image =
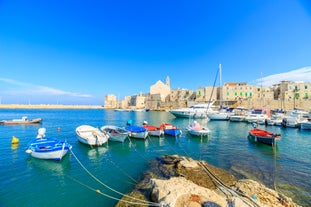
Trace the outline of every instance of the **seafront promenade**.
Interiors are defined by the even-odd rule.
[[[0,109],[103,109],[103,106],[97,105],[69,105],[51,104],[0,104]]]

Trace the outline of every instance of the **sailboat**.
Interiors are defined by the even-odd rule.
[[[220,109],[216,111],[212,111],[207,113],[208,118],[211,120],[229,120],[230,116],[230,114],[227,110],[226,108],[223,108],[222,103],[222,85],[221,87],[222,81],[222,67],[220,63],[219,65],[219,74],[220,80],[219,78],[220,86],[220,99],[219,101],[220,105]]]

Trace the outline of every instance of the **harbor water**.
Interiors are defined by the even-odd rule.
[[[208,138],[192,137],[185,130],[190,120],[176,118],[168,112],[120,112],[111,110],[95,109],[0,109],[0,120],[15,119],[26,115],[29,119],[40,118],[44,119],[41,124],[25,125],[0,125],[0,207],[23,206],[27,207],[46,206],[60,207],[65,206],[82,207],[86,206],[99,207],[114,206],[123,195],[129,192],[142,177],[151,159],[165,154],[176,154],[193,157],[193,159],[204,160],[213,165],[229,171],[240,179],[247,178],[256,180],[290,197],[298,204],[304,206],[311,206],[311,131],[289,128],[282,128],[274,126],[258,126],[262,128],[280,134],[282,138],[277,143],[275,148],[248,140],[248,130],[252,128],[251,124],[226,121],[216,121],[198,120],[203,126],[207,126],[211,131]],[[141,125],[145,120],[152,125],[159,125],[164,122],[171,123],[182,129],[184,133],[179,137],[149,137],[145,140],[130,139],[123,143],[109,142],[101,147],[92,147],[79,143],[75,131],[76,127],[85,124],[97,127],[108,125],[125,126],[126,122],[131,119],[135,125]],[[42,127],[46,128],[46,137],[57,138],[69,142],[72,146],[72,151],[67,154],[61,162],[37,159],[30,156],[25,151],[29,142],[36,137],[37,130]],[[18,145],[11,145],[12,135],[20,140]]]

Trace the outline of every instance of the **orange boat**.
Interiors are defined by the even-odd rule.
[[[42,122],[42,118],[38,118],[30,120],[25,116],[24,115],[21,119],[5,120],[0,121],[0,124],[10,125],[11,124],[38,124]]]

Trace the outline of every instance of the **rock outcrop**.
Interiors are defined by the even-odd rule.
[[[252,180],[237,180],[233,175],[226,171],[212,166],[203,161],[196,161],[190,158],[176,155],[158,157],[150,163],[150,170],[146,172],[144,178],[128,196],[123,198],[116,206],[119,207],[132,206],[139,207],[147,204],[140,204],[142,199],[150,203],[146,206],[181,207],[198,207],[202,206],[215,207],[240,206],[242,207],[253,206],[294,207],[298,206],[289,198],[273,190],[266,187],[262,184]]]

